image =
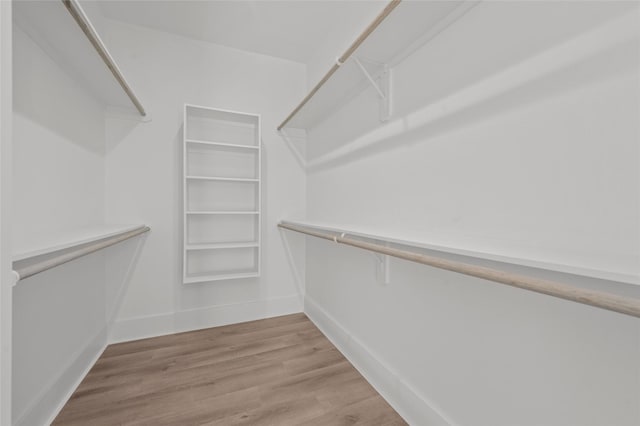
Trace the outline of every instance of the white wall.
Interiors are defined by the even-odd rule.
[[[103,223],[104,211],[104,108],[81,88],[19,28],[14,27],[14,64],[13,213],[12,227],[14,251],[19,252],[22,247],[29,247],[50,235],[81,227]],[[40,400],[67,367],[104,327],[104,259],[100,256],[90,256],[82,260],[22,281],[14,290],[13,305],[13,422],[23,421],[37,405],[45,405]]]
[[[11,183],[12,171],[11,145],[13,116],[12,91],[12,2],[0,2],[0,9],[0,378],[0,424],[11,424],[11,378],[12,302],[11,239],[10,231],[11,227],[11,205],[5,200],[10,200],[12,187]]]
[[[305,87],[305,67],[301,64],[227,48],[139,27],[108,21],[107,44],[150,111],[152,122],[142,125],[117,119],[107,119],[107,221],[118,223],[125,219],[147,223],[152,229],[135,269],[112,335],[114,341],[217,325],[298,311],[302,308],[298,290],[279,234],[274,224],[283,217],[304,214],[305,174],[276,132],[276,125],[302,97]],[[183,103],[262,114],[263,167],[262,172],[263,197],[262,276],[258,279],[235,280],[185,285],[181,284],[182,232],[181,156]],[[299,241],[293,251],[299,252],[304,241]]]
[[[481,252],[593,270],[637,283],[640,275],[640,165],[638,117],[640,112],[637,4],[608,2],[482,2],[456,23],[393,70],[394,114],[387,125],[379,125],[374,93],[366,91],[309,133],[307,152],[311,167],[307,179],[307,219],[340,227]],[[401,411],[416,423],[468,425],[636,425],[640,420],[640,324],[639,320],[400,261],[393,261],[390,286],[377,285],[372,255],[320,241],[307,241],[306,310]],[[551,277],[606,290],[614,284],[553,273]],[[639,297],[640,287],[620,284],[615,289]]]
[[[105,108],[72,78],[64,64],[56,62],[25,34],[18,26],[14,26],[13,41],[14,92],[13,113],[12,200],[3,195],[2,206],[10,205],[13,213],[11,224],[12,251],[16,253],[35,248],[54,237],[86,227],[104,224],[105,217]],[[85,257],[20,281],[13,291],[13,363],[12,410],[13,424],[47,424],[66,400],[106,345],[108,315],[116,302],[118,292],[127,280],[126,272],[135,255],[140,238]],[[109,275],[105,269],[108,261]]]

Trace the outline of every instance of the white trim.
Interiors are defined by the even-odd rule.
[[[115,321],[110,331],[109,344],[183,332],[243,322],[302,312],[302,305],[297,294],[283,297],[223,305],[212,306],[156,315],[119,320]]]
[[[41,390],[37,397],[33,399],[17,420],[12,424],[16,426],[47,425],[52,423],[74,392],[102,354],[107,345],[107,328],[104,327],[83,347],[61,371],[59,375]]]
[[[307,294],[305,298],[304,312],[307,316],[392,407],[411,425],[450,426],[456,426],[435,404],[420,394],[376,354],[362,342],[352,335],[334,318]]]
[[[0,1],[0,120],[0,378],[0,425],[10,424],[12,415],[12,291],[15,278],[12,273],[11,256],[12,249],[11,232],[12,198],[12,122],[13,118],[12,41],[12,12],[13,2],[5,1]]]

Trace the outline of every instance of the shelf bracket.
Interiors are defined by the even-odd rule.
[[[380,121],[385,122],[390,118],[391,112],[390,73],[388,64],[380,63],[362,58],[359,58],[354,56],[353,59],[368,81],[377,93],[380,100]],[[372,75],[364,65],[362,61],[371,63],[381,68],[382,70]]]
[[[377,261],[376,275],[379,283],[386,285],[390,285],[390,256],[378,253],[373,253],[373,254]]]
[[[307,162],[305,158],[305,153],[296,145],[295,141],[306,141],[306,134],[300,135],[289,134],[285,129],[278,130],[278,132],[281,137],[286,143],[288,147],[294,156],[296,160],[302,169],[307,169]]]

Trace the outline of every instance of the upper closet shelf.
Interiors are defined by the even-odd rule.
[[[143,117],[147,115],[144,107],[125,78],[92,24],[76,0],[34,1],[21,0],[13,2],[14,19],[18,26],[24,31],[52,58],[76,80],[106,105],[120,109],[135,110]]]
[[[410,1],[392,0],[342,55],[337,58],[335,63],[320,81],[280,125],[277,129],[289,128],[310,129],[328,116],[336,109],[370,85],[376,92],[380,101],[380,120],[385,121],[391,114],[391,90],[389,69],[400,62],[419,47],[434,37],[475,5],[478,1]]]

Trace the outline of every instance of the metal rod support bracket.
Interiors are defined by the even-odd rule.
[[[384,285],[390,284],[390,256],[388,255],[372,252],[377,261],[377,268],[376,273],[378,281],[379,282]]]
[[[367,80],[377,93],[380,101],[380,121],[383,122],[387,121],[390,117],[391,113],[391,94],[390,73],[388,64],[378,62],[354,56],[353,58],[358,67],[365,76]],[[362,62],[367,62],[373,64],[382,70],[372,75]]]

